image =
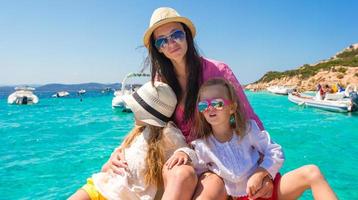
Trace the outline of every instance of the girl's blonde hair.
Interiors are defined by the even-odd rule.
[[[120,148],[128,148],[137,136],[138,136],[143,132],[146,127],[149,128],[150,133],[149,134],[149,138],[147,138],[148,148],[147,155],[145,160],[146,164],[146,169],[144,173],[144,180],[147,185],[155,185],[159,187],[163,184],[162,173],[162,169],[164,165],[165,160],[164,153],[164,147],[162,142],[163,132],[164,127],[159,127],[147,124],[146,126],[135,126],[132,130],[124,140]]]
[[[229,105],[236,109],[232,115],[234,119],[232,122],[230,119],[230,124],[232,128],[241,138],[245,135],[247,127],[247,115],[244,109],[241,101],[239,101],[236,91],[232,84],[225,79],[221,78],[214,78],[205,82],[200,88],[197,99],[196,106],[200,101],[202,92],[206,87],[216,85],[220,85],[226,88],[226,92],[228,99],[233,103]],[[212,128],[210,124],[206,120],[203,114],[199,112],[197,108],[196,109],[194,121],[194,129],[191,133],[191,139],[201,138],[205,137],[205,138],[212,134]]]

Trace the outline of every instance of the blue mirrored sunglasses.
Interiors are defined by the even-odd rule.
[[[175,31],[169,35],[165,37],[157,38],[159,39],[155,40],[155,45],[157,49],[164,48],[166,48],[169,43],[169,40],[173,40],[177,42],[181,41],[185,38],[185,34],[184,32],[180,30],[177,30]]]

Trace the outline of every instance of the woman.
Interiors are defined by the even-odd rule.
[[[149,26],[144,35],[144,45],[148,50],[152,76],[152,83],[155,80],[161,80],[171,86],[177,95],[178,103],[174,116],[174,120],[177,125],[182,131],[187,143],[196,138],[189,138],[197,95],[201,84],[210,78],[219,77],[227,79],[234,85],[239,98],[243,105],[248,118],[255,120],[261,129],[263,129],[262,123],[255,114],[249,104],[240,84],[231,70],[226,64],[216,61],[200,57],[195,47],[193,39],[197,33],[194,25],[188,18],[182,17],[172,8],[164,7],[155,10],[152,15]],[[210,172],[206,172],[197,178],[194,168],[188,163],[185,165],[176,166],[172,168],[163,167],[164,193],[162,199],[198,199],[226,199],[227,196],[222,179],[218,176]],[[117,172],[119,168],[126,166],[125,161],[121,159],[122,155],[118,151],[117,155],[113,155],[109,161],[103,166],[103,170],[112,169]],[[254,197],[270,197],[272,193],[272,180],[268,179],[262,179],[263,187],[257,191]]]

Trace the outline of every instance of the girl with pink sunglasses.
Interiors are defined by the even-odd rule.
[[[311,189],[314,199],[322,199],[326,200],[337,199],[335,194],[316,165],[307,165],[291,171],[281,176],[279,171],[284,161],[284,156],[280,145],[272,141],[267,131],[260,130],[257,124],[254,120],[248,119],[244,113],[242,103],[238,99],[237,95],[233,86],[226,79],[216,78],[207,81],[200,88],[197,101],[197,109],[195,114],[193,138],[198,138],[191,143],[194,148],[197,155],[198,161],[194,166],[199,175],[207,171],[213,172],[222,178],[224,182],[226,191],[231,198],[240,200],[251,199],[257,199],[257,192],[262,186],[263,179],[273,179],[274,186],[273,193],[270,199],[297,199],[306,189]]]

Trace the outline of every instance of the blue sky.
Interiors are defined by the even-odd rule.
[[[126,73],[140,70],[147,51],[142,45],[142,36],[148,26],[150,17],[154,9],[161,6],[173,7],[183,16],[190,18],[197,28],[196,42],[203,56],[222,61],[229,65],[242,83],[248,83],[256,80],[268,71],[273,70],[281,71],[295,68],[301,65],[328,58],[353,43],[358,43],[358,31],[357,18],[358,2],[351,0],[316,0],[284,1],[286,0],[248,1],[162,1],[130,0],[126,1],[108,0],[32,0],[16,0],[12,1],[0,0],[0,85],[26,84],[67,83],[100,82],[105,83],[120,82]]]

